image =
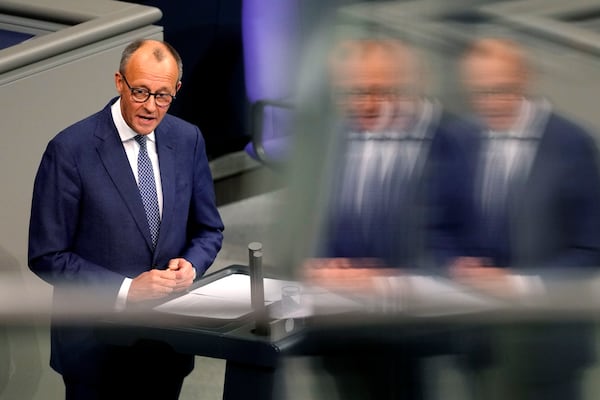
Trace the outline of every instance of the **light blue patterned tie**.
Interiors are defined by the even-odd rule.
[[[152,164],[148,154],[146,145],[147,137],[143,135],[138,135],[134,137],[140,146],[138,157],[138,183],[139,189],[146,213],[150,229],[153,246],[155,248],[160,226],[160,214],[154,174]]]

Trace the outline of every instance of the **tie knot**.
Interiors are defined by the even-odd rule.
[[[147,137],[144,135],[136,135],[134,138],[139,145],[144,148],[146,145]]]

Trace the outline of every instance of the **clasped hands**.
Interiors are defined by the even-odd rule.
[[[453,279],[467,287],[475,289],[496,297],[508,299],[512,298],[518,294],[518,288],[515,282],[515,276],[507,269],[494,266],[487,259],[475,257],[459,257],[450,265],[450,273]]]
[[[138,302],[162,298],[174,293],[183,291],[190,287],[194,280],[196,273],[194,268],[190,262],[183,258],[176,258],[170,260],[166,269],[162,270],[158,269],[153,269],[142,273],[132,280],[129,290],[127,300],[129,302]]]
[[[398,275],[402,273],[402,269],[391,269],[382,264],[380,260],[374,259],[326,258],[307,259],[303,269],[305,279],[310,283],[334,289],[339,289],[354,292],[373,292],[375,288],[373,278]],[[514,275],[507,269],[494,266],[487,259],[474,257],[458,257],[450,266],[450,276],[457,282],[465,286],[499,298],[509,299],[519,294],[519,288]]]
[[[375,289],[373,278],[397,274],[399,269],[391,269],[384,264],[381,260],[373,258],[315,258],[307,259],[302,267],[303,277],[307,283],[339,291],[344,291],[356,293],[373,293]]]

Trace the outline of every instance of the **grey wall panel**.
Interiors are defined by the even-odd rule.
[[[0,199],[0,246],[8,256],[16,259],[22,268],[27,284],[33,285],[44,295],[49,294],[50,288],[28,271],[26,260],[28,227],[33,180],[44,149],[50,138],[70,124],[100,109],[109,99],[117,94],[114,83],[114,74],[117,70],[122,50],[132,40],[142,37],[163,39],[163,27],[148,25],[134,30],[126,29],[121,33],[51,57],[0,74],[0,92],[2,96],[0,111],[1,128],[0,133],[0,179],[3,194]],[[0,306],[0,317],[3,310]]]
[[[115,36],[124,32],[131,31],[158,21],[162,16],[162,12],[158,8],[117,1],[76,1],[60,0],[56,1],[42,0],[17,1],[5,0],[0,0],[0,13],[25,18],[37,19],[65,24],[65,28],[0,51],[0,73],[35,62]]]

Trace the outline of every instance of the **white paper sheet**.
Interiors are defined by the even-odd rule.
[[[181,315],[222,319],[233,319],[241,317],[251,312],[250,277],[245,274],[232,274],[208,284],[195,289],[184,295],[156,307],[155,310],[168,313]],[[263,280],[265,304],[270,304],[281,299],[282,286],[295,285],[303,288],[300,283],[289,281],[266,278]]]

